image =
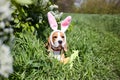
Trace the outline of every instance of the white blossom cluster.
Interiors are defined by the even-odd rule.
[[[13,66],[12,68],[13,59],[10,53],[10,47],[6,45],[9,44],[10,42],[13,38],[13,30],[10,25],[9,22],[9,21],[11,18],[11,14],[12,10],[10,8],[10,1],[8,0],[0,0],[0,75],[1,75],[5,77],[9,77],[9,74],[13,72]]]
[[[54,9],[58,9],[58,5],[57,5],[53,4],[55,5],[50,5],[49,7],[51,11]]]
[[[41,5],[45,8],[47,5],[49,1],[50,0],[41,0]]]
[[[0,74],[4,76],[4,77],[8,77],[10,73],[14,72],[13,71],[13,67],[12,66],[13,60],[11,55],[10,54],[10,48],[7,46],[3,44],[3,45],[0,46]]]
[[[55,11],[51,11],[51,12],[57,20],[60,20],[63,14],[63,12]]]
[[[7,19],[5,18],[10,19],[11,18],[11,14],[12,10],[8,7],[10,7],[10,2],[7,0],[0,0],[0,20]]]
[[[52,4],[54,5],[50,5],[49,8],[51,12],[57,20],[60,20],[63,14],[63,12],[59,12],[58,9],[59,8],[58,5]]]

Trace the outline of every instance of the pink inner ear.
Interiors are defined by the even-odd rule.
[[[71,20],[71,17],[69,17],[62,22],[62,26],[64,27],[68,26]]]
[[[56,21],[53,15],[49,12],[48,13],[48,19],[50,26],[53,30],[56,30],[58,26]]]
[[[49,22],[52,27],[57,27],[56,20],[52,19],[54,20],[51,19]]]

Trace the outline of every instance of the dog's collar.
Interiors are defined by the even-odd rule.
[[[51,47],[53,51],[61,51],[62,49],[63,48],[59,49],[58,47],[51,46],[53,47]]]

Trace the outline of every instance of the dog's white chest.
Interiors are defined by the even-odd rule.
[[[53,55],[56,59],[61,60],[61,56],[60,51],[53,51]]]

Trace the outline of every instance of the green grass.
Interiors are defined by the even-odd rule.
[[[16,37],[15,40],[15,44],[12,50],[12,54],[14,59],[14,73],[9,76],[8,80],[119,80],[120,78],[120,15],[99,15],[95,14],[91,15],[87,14],[65,14],[64,17],[68,15],[70,15],[73,17],[72,24],[70,27],[70,29],[66,32],[68,45],[68,51],[65,56],[69,56],[72,54],[72,50],[79,50],[79,56],[74,62],[73,67],[71,70],[69,64],[64,65],[53,59],[50,60],[47,56],[47,54],[44,45],[45,41],[41,39],[37,39],[36,36],[30,33],[21,33],[21,38]]]

